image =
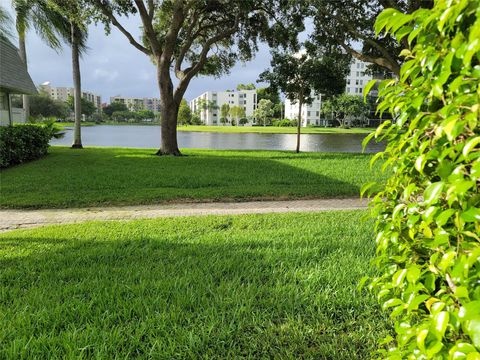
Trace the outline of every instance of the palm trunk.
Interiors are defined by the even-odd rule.
[[[79,55],[78,36],[77,32],[78,30],[73,22],[71,25],[71,36],[72,58],[72,69],[74,88],[74,138],[72,148],[77,149],[83,148],[81,138],[81,79],[79,59]]]
[[[19,34],[19,53],[20,57],[24,63],[26,68],[28,69],[27,59],[26,46],[25,38],[25,34]],[[22,97],[23,101],[23,109],[25,113],[25,117],[26,121],[28,121],[30,116],[29,96],[24,94]]]
[[[297,133],[297,140],[296,153],[298,153],[300,152],[300,148],[301,130],[301,122],[302,118],[301,114],[302,110],[303,94],[301,94],[299,100],[299,110],[298,114]]]

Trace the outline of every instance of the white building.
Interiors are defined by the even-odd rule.
[[[45,92],[53,99],[63,101],[67,101],[69,96],[74,96],[74,87],[55,87],[50,84],[50,82],[45,82],[39,86],[40,90]],[[93,103],[99,112],[101,109],[101,96],[88,91],[82,91],[82,98],[83,98]]]
[[[363,90],[369,81],[373,79],[373,76],[366,73],[368,63],[359,60],[354,58],[351,64],[349,74],[346,79],[346,88],[345,93],[351,95],[363,96]]]
[[[223,104],[227,104],[231,107],[236,106],[240,106],[244,108],[245,112],[245,117],[249,120],[249,124],[252,124],[255,108],[256,110],[257,98],[256,90],[242,90],[240,91],[217,91],[219,92],[210,91],[206,92],[190,101],[189,105],[193,113],[194,112],[198,112],[201,120],[205,125],[221,125],[220,121],[221,113],[220,109]],[[201,103],[207,101],[212,105],[205,109],[201,105]]]
[[[154,111],[152,112],[156,113],[160,112],[160,98],[146,98],[124,97],[119,95],[110,98],[110,103],[117,101],[125,104],[130,111],[147,110]]]
[[[313,93],[312,94],[314,101],[310,104],[304,104],[302,107],[302,113],[301,115],[302,119],[301,126],[305,127],[309,125],[319,126],[323,125],[321,117],[322,95],[320,94],[317,95]],[[285,101],[285,118],[292,120],[297,120],[298,118],[299,106],[298,102],[293,103],[287,98]]]

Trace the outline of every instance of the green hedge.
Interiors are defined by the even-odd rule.
[[[52,132],[48,127],[37,125],[27,124],[29,125],[19,125],[3,127],[0,127],[0,168],[3,168],[28,161],[34,160],[42,157],[46,155],[49,146],[49,142],[52,136]]]
[[[405,58],[398,79],[386,80],[379,85],[379,112],[391,112],[395,121],[387,121],[372,135],[387,142],[386,150],[373,158],[385,158],[383,166],[393,171],[392,175],[373,200],[376,225],[377,255],[375,261],[380,273],[370,283],[384,309],[389,311],[395,324],[395,336],[385,339],[385,349],[380,349],[381,359],[451,359],[480,360],[480,0],[435,0],[433,9],[420,9],[409,15],[387,8],[376,20],[376,32],[386,31],[409,46],[399,54]],[[366,88],[366,92],[374,85],[372,81]]]

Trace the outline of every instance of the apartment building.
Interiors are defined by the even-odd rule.
[[[250,126],[253,122],[254,112],[256,108],[257,100],[256,90],[242,90],[240,91],[208,91],[190,101],[189,105],[192,111],[198,113],[202,122],[206,125],[221,125],[220,120],[221,114],[220,110],[223,104],[227,104],[231,107],[236,106],[240,106],[244,108],[246,117],[249,121]],[[209,104],[209,106],[202,106],[202,104]]]
[[[346,79],[346,86],[345,93],[352,95],[363,96],[363,90],[369,81],[373,79],[372,75],[366,73],[368,63],[359,60],[354,58],[350,66],[350,71]]]
[[[160,112],[160,98],[146,98],[124,97],[119,95],[110,98],[110,103],[117,101],[125,104],[130,111],[147,110],[153,111],[155,114]]]
[[[305,127],[309,125],[313,125],[317,126],[324,125],[321,118],[322,94],[316,94],[312,92],[313,100],[311,104],[306,104],[302,106],[302,110],[301,117],[302,119],[301,126]],[[285,118],[293,120],[298,118],[299,106],[298,102],[293,102],[286,98],[285,101]]]
[[[69,96],[74,96],[74,87],[56,87],[52,86],[50,82],[45,82],[39,86],[39,89],[47,93],[52,99],[63,101],[67,101]],[[98,111],[101,111],[102,106],[101,96],[88,91],[82,91],[82,98],[86,99],[94,104]]]

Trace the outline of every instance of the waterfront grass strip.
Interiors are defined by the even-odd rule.
[[[52,147],[47,158],[1,171],[0,206],[4,208],[56,208],[116,205],[149,204],[170,201],[202,201],[272,199],[358,197],[362,184],[383,178],[378,166],[370,170],[369,162],[372,155],[340,153],[305,153],[297,154],[285,151],[228,151],[183,149],[184,157],[160,157],[154,155],[155,149],[102,148],[90,148],[75,150],[63,147]]]

